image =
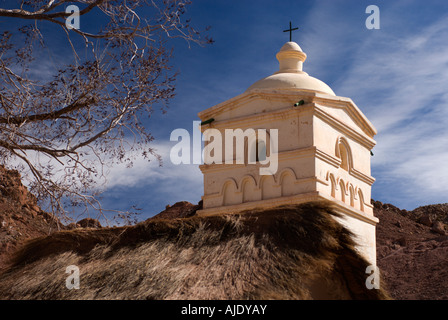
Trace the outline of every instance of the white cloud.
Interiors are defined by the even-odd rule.
[[[448,191],[448,127],[446,123],[448,119],[448,42],[447,16],[425,27],[418,33],[399,38],[391,35],[384,34],[380,37],[366,37],[352,61],[351,69],[344,74],[345,81],[337,84],[335,91],[339,94],[350,96],[366,114],[380,132],[376,138],[378,143],[373,160],[373,167],[382,175],[376,178],[390,181],[389,190],[383,190],[383,194],[403,193],[409,196],[408,203],[414,205],[418,203],[425,204],[429,201],[445,202]],[[406,190],[397,190],[397,185],[403,187],[404,182]],[[389,180],[392,176],[396,182]]]
[[[106,174],[107,181],[105,185],[106,190],[118,187],[125,187],[131,189],[137,186],[145,186],[149,189],[155,188],[159,194],[163,194],[168,202],[178,201],[186,199],[199,199],[203,192],[202,179],[202,175],[198,164],[184,164],[174,165],[170,160],[170,153],[171,147],[177,142],[158,142],[153,145],[154,149],[162,158],[163,163],[161,167],[155,158],[150,161],[138,157],[133,163],[132,168],[128,168],[123,164],[111,166]]]

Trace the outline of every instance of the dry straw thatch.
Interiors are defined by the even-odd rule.
[[[267,210],[252,210],[244,213],[202,217],[198,216],[175,219],[151,219],[133,226],[119,228],[81,229],[58,232],[50,236],[31,240],[17,254],[10,268],[0,276],[0,299],[384,299],[389,297],[382,289],[367,289],[365,285],[367,262],[357,253],[350,232],[333,219],[336,214],[329,203],[309,203],[304,205],[284,206]],[[77,265],[80,271],[80,289],[67,289],[65,280],[68,276],[65,268],[70,265]]]

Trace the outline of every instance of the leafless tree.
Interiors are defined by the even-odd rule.
[[[167,44],[172,38],[179,37],[191,42],[202,44],[212,41],[193,28],[185,17],[188,0],[22,0],[17,3],[17,8],[0,8],[0,96],[0,162],[7,167],[19,166],[23,172],[28,172],[31,191],[55,213],[66,218],[70,216],[67,208],[81,205],[85,208],[93,207],[101,212],[102,208],[96,193],[98,181],[104,180],[104,166],[115,163],[132,163],[134,155],[145,157],[157,156],[150,143],[154,138],[141,121],[153,113],[154,109],[166,110],[168,101],[174,96],[174,82],[176,74],[172,72],[170,64],[171,52]],[[75,4],[79,9],[80,29],[72,28],[65,23],[72,17],[72,12],[66,12],[66,6]],[[56,65],[51,74],[46,64]]]

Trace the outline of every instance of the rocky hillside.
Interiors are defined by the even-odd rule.
[[[196,213],[196,211],[202,208],[202,203],[201,201],[198,205],[194,205],[189,202],[185,201],[180,201],[182,202],[178,202],[173,205],[167,205],[165,210],[153,216],[153,219],[160,218],[165,219],[184,218],[192,216]]]
[[[58,224],[56,219],[51,215],[41,210],[37,204],[36,198],[22,185],[20,174],[16,171],[9,171],[0,165],[0,270],[4,267],[7,262],[8,258],[24,240],[47,235],[58,229]]]
[[[102,227],[96,219],[87,218],[67,226],[59,222],[59,220],[51,214],[44,211],[38,206],[36,198],[27,189],[22,183],[20,173],[14,170],[7,170],[0,164],[0,272],[6,266],[11,255],[19,247],[27,240],[43,236],[49,235],[56,231],[61,230],[77,228],[97,228]]]
[[[420,207],[412,211],[402,210],[392,205],[375,201],[374,206],[374,212],[380,221],[377,227],[377,261],[383,277],[388,292],[395,299],[405,300],[426,299],[448,300],[448,237],[447,233],[448,213],[448,204],[439,204]]]

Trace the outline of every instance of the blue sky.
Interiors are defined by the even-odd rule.
[[[170,132],[179,127],[192,132],[193,121],[198,120],[197,113],[244,92],[252,83],[275,72],[279,67],[274,55],[290,37],[281,30],[288,29],[289,21],[300,30],[293,32],[293,41],[297,42],[308,56],[303,70],[328,84],[338,96],[350,97],[378,129],[377,142],[372,159],[372,174],[376,179],[372,189],[373,199],[394,204],[401,208],[410,210],[422,205],[448,202],[448,35],[448,1],[439,0],[373,1],[353,0],[291,1],[193,0],[193,4],[187,8],[187,16],[192,17],[192,23],[200,29],[211,26],[210,34],[216,43],[202,47],[192,44],[190,48],[184,40],[176,39],[170,43],[174,48],[173,66],[179,73],[176,85],[176,96],[171,102],[168,114],[155,113],[146,125],[156,138],[154,145],[165,161],[162,168],[154,161],[137,160],[133,168],[111,167],[103,196],[103,206],[115,209],[127,209],[133,204],[142,209],[142,220],[179,201],[199,202],[203,192],[201,172],[195,164],[174,166],[169,159],[169,150],[176,142],[170,142]],[[377,5],[380,10],[380,30],[368,30],[364,24],[368,16],[365,12],[367,5]]]

